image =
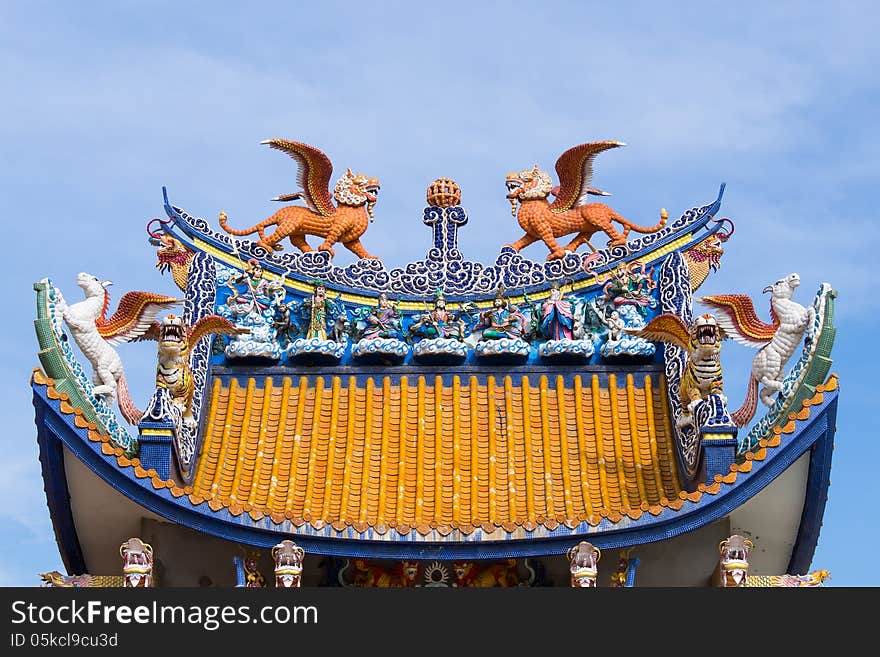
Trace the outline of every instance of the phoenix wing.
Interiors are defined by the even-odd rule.
[[[261,143],[286,153],[297,162],[297,181],[303,191],[298,193],[280,196],[276,199],[286,201],[301,198],[314,211],[324,216],[330,216],[336,212],[329,186],[333,168],[329,158],[321,151],[307,144],[280,139],[270,139]]]
[[[717,295],[697,298],[699,303],[712,307],[717,313],[716,320],[723,330],[736,341],[746,346],[759,348],[771,341],[779,326],[779,320],[772,312],[774,323],[770,324],[761,321],[757,316],[751,299],[745,295]]]
[[[600,153],[609,149],[624,146],[624,143],[616,141],[603,141],[581,144],[568,150],[560,156],[556,163],[556,169],[560,184],[556,198],[550,207],[553,212],[564,212],[574,207],[585,203],[589,194],[603,195],[607,194],[589,186],[593,175],[593,160]]]
[[[188,340],[191,350],[204,337],[211,334],[234,335],[249,333],[249,329],[235,327],[229,320],[214,314],[202,317],[192,326],[188,332]]]
[[[159,313],[180,303],[179,299],[147,292],[137,291],[131,291],[121,297],[117,311],[109,318],[100,317],[95,321],[99,334],[111,345],[117,345],[137,339],[150,331]]]
[[[679,316],[671,313],[665,313],[656,317],[642,329],[624,329],[624,333],[644,338],[651,341],[668,343],[677,346],[686,351],[690,349],[690,335],[689,328]]]

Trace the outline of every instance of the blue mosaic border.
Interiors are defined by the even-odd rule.
[[[168,201],[167,189],[163,187],[164,209],[172,222],[163,229],[195,251],[193,240],[199,239],[227,253],[237,252],[243,262],[250,258],[260,260],[266,270],[306,284],[314,278],[321,278],[329,289],[357,294],[387,292],[415,302],[431,298],[438,287],[442,288],[448,300],[455,301],[479,297],[490,298],[502,284],[505,289],[530,292],[541,289],[556,281],[568,280],[577,282],[607,271],[614,265],[634,260],[704,226],[719,212],[725,187],[722,183],[716,200],[708,204],[688,210],[678,219],[659,231],[633,240],[624,245],[601,249],[591,259],[590,274],[583,268],[589,252],[570,253],[564,259],[548,262],[535,262],[503,246],[493,265],[464,260],[457,246],[457,230],[469,221],[463,208],[425,208],[423,222],[433,229],[433,245],[424,259],[408,263],[405,267],[387,270],[380,260],[360,260],[346,267],[334,266],[328,253],[314,251],[309,253],[289,252],[269,252],[250,240],[242,240],[212,229],[205,219],[194,217]]]

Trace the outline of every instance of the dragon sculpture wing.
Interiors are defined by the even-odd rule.
[[[574,207],[585,203],[589,194],[600,195],[609,195],[599,190],[589,187],[593,173],[593,160],[600,153],[609,149],[624,146],[624,142],[612,141],[602,141],[582,144],[569,149],[560,156],[556,163],[556,169],[560,184],[554,202],[550,205],[551,211],[558,213],[564,212]]]
[[[779,321],[771,307],[772,324],[765,323],[758,318],[751,300],[747,295],[720,295],[697,298],[698,302],[711,307],[718,312],[716,319],[721,328],[736,341],[748,347],[759,348],[771,341],[779,326]]]
[[[159,341],[161,336],[161,323],[157,321],[153,321],[147,330],[139,336],[129,340],[133,342],[150,341]]]
[[[231,322],[224,318],[217,315],[206,315],[198,320],[193,326],[189,328],[187,337],[190,348],[194,348],[200,339],[210,334],[235,335],[249,332],[249,329],[239,328],[235,327]]]
[[[301,199],[314,211],[324,216],[329,216],[337,212],[329,188],[329,184],[333,169],[332,163],[323,152],[307,144],[280,139],[271,139],[260,142],[273,148],[284,152],[297,162],[297,181],[303,191],[279,196],[272,200],[287,201]]]
[[[642,329],[624,329],[624,333],[644,338],[651,341],[669,343],[679,347],[687,352],[690,348],[690,333],[689,328],[679,316],[671,313],[665,313],[656,317]]]
[[[158,314],[163,310],[179,304],[180,300],[175,298],[142,291],[133,291],[125,294],[121,298],[116,312],[109,318],[102,316],[96,320],[96,326],[100,335],[111,345],[117,345],[137,339],[149,331],[152,327]],[[105,301],[105,313],[107,305]]]

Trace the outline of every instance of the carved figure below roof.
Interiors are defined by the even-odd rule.
[[[733,535],[719,544],[719,552],[720,556],[718,569],[715,578],[715,585],[721,587],[816,587],[821,585],[830,575],[827,570],[817,570],[804,575],[785,575],[757,576],[748,574],[750,553],[754,548],[754,542],[739,535]]]
[[[508,559],[503,562],[486,565],[471,561],[465,562],[453,562],[452,567],[455,580],[453,586],[458,587],[517,587],[520,582],[515,559]]]
[[[123,587],[123,576],[110,576],[86,574],[78,575],[64,575],[57,570],[40,574],[42,587],[77,588],[85,587],[92,588],[104,588]]]
[[[121,545],[119,551],[124,563],[123,570],[124,586],[130,588],[147,588],[153,586],[153,548],[136,537],[129,539]]]
[[[419,568],[419,562],[406,560],[398,562],[393,568],[387,568],[362,559],[353,559],[343,570],[339,576],[346,577],[345,572],[350,565],[353,569],[349,581],[341,580],[344,586],[390,588],[407,588],[414,587]]]
[[[592,588],[597,587],[598,563],[601,557],[601,551],[590,543],[586,541],[582,541],[567,551],[567,556],[570,562],[571,586],[578,588]]]
[[[305,551],[290,540],[285,539],[272,548],[272,554],[274,562],[275,586],[281,588],[297,588],[301,586],[301,580],[303,561]]]

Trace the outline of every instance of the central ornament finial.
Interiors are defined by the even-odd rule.
[[[427,201],[429,206],[436,207],[445,208],[461,205],[461,189],[454,180],[447,178],[439,178],[428,186],[427,193]]]
[[[424,211],[423,223],[433,227],[433,246],[428,255],[429,260],[444,262],[462,259],[457,243],[457,231],[458,227],[466,224],[468,220],[466,213],[460,205],[461,199],[461,190],[454,180],[447,178],[439,178],[428,186],[426,195],[428,204]]]

